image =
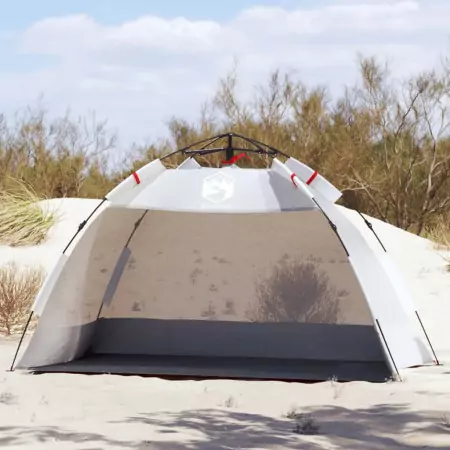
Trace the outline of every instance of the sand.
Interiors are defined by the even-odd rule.
[[[375,220],[374,226],[412,288],[415,302],[443,366],[423,367],[402,371],[403,382],[373,383],[355,382],[342,384],[331,381],[316,384],[244,381],[173,381],[151,378],[98,375],[93,376],[56,374],[32,375],[20,371],[8,372],[17,343],[18,337],[0,339],[0,447],[19,449],[152,449],[156,450],[175,449],[278,449],[350,449],[450,449],[450,327],[446,324],[450,316],[450,273],[446,271],[446,263],[430,242]],[[22,265],[39,263],[49,271],[62,249],[81,222],[97,204],[96,200],[67,199],[53,202],[59,206],[64,219],[51,231],[48,241],[39,247],[15,249],[0,247],[0,264],[13,260]],[[311,413],[313,420],[319,427],[317,435],[303,435],[295,433],[296,423],[306,430],[305,419],[289,419],[285,416],[294,407],[301,413]],[[355,212],[344,210],[364,232],[368,231]]]

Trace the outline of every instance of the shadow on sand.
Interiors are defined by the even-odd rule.
[[[425,448],[432,449],[450,449],[450,431],[443,423],[439,414],[425,411],[419,413],[408,412],[403,405],[379,405],[366,409],[351,410],[339,407],[326,407],[306,409],[302,412],[311,413],[319,427],[318,435],[310,437],[294,433],[295,421],[283,417],[277,418],[228,410],[207,409],[203,410],[190,410],[173,413],[163,413],[143,414],[105,425],[106,426],[122,427],[142,425],[144,434],[148,434],[150,440],[123,441],[110,439],[103,435],[70,431],[55,427],[0,427],[0,448],[31,445],[38,443],[72,443],[71,449],[81,448],[92,450],[113,448],[159,450],[180,450],[269,449],[304,449],[315,450],[328,448],[352,450],[411,449]],[[420,441],[413,442],[413,437],[420,437]]]

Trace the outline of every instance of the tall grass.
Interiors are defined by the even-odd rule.
[[[42,203],[43,199],[39,197],[29,185],[22,181],[13,180],[13,183],[0,192],[0,245],[20,246],[27,245],[36,245],[41,243],[45,240],[49,230],[56,223],[57,217],[56,210],[50,210],[50,208]]]

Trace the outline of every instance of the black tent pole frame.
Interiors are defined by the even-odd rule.
[[[102,201],[97,206],[85,220],[79,224],[78,230],[76,232],[72,237],[64,249],[62,253],[64,254],[75,239],[78,234],[80,233],[87,223],[95,213],[103,204],[107,199],[106,197],[102,199]]]
[[[357,211],[364,221],[366,225],[371,231],[374,235],[385,252],[387,252],[386,248],[385,247],[380,238],[376,232],[373,227],[373,224],[359,211]]]
[[[273,157],[280,155],[290,159],[290,156],[275,148],[269,145],[248,137],[235,133],[225,133],[196,142],[161,157],[160,162],[175,155],[180,153],[184,155],[193,156],[225,152],[227,161],[233,157],[234,151],[239,151],[248,153],[252,153],[268,155]],[[256,148],[248,149],[232,145],[234,137],[240,139],[254,146]],[[207,148],[225,137],[227,140],[227,145],[223,147]],[[199,146],[200,144],[202,146],[198,149],[193,151],[193,147]]]
[[[316,205],[322,213],[327,220],[330,226],[336,235],[342,246],[348,258],[350,255],[347,248],[344,243],[339,233],[336,225],[329,217],[322,208],[314,197],[312,197],[312,200]]]

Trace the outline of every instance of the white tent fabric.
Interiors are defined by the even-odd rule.
[[[76,362],[99,356],[139,356],[140,360],[129,371],[164,374],[169,356],[178,374],[227,376],[232,375],[301,378],[321,378],[344,367],[362,366],[352,375],[343,368],[343,378],[369,378],[373,367],[382,365],[391,374],[408,367],[434,363],[433,353],[417,315],[409,292],[388,254],[380,245],[378,251],[372,249],[358,230],[334,205],[342,193],[309,167],[292,158],[283,163],[275,157],[268,169],[242,169],[234,165],[221,168],[201,167],[191,156],[175,169],[167,169],[161,160],[155,160],[128,177],[108,194],[64,252],[36,298],[33,311],[40,319],[31,340],[16,368],[47,371],[53,369],[122,373],[125,359],[116,359],[109,368],[104,361],[99,365],[74,369]],[[292,364],[288,375],[267,369],[284,361]],[[205,358],[194,370],[188,361]],[[259,357],[263,368],[257,369],[252,366]]]

